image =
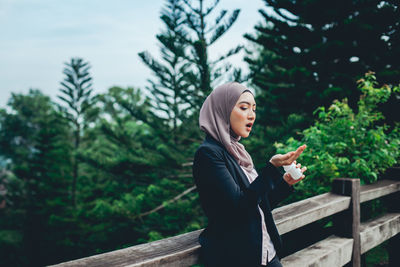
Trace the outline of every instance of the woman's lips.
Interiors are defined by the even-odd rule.
[[[246,126],[246,131],[250,132],[252,127],[253,123],[247,123]]]

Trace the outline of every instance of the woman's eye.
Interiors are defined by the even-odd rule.
[[[241,107],[242,110],[246,110],[248,108],[244,107]]]

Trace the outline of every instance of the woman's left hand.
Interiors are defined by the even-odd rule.
[[[273,156],[270,160],[270,163],[276,167],[280,167],[285,165],[289,165],[297,159],[300,155],[306,148],[307,147],[306,145],[302,145],[297,148],[296,151],[292,151],[285,154],[277,154]]]
[[[289,173],[285,173],[283,177],[286,182],[290,185],[292,185],[300,181],[305,178],[305,176],[304,174],[298,179],[294,179]],[[305,167],[301,168],[301,166],[300,162],[299,164],[296,165],[296,168],[300,168],[302,173],[303,173],[307,170],[307,167]],[[296,161],[293,162],[296,164]]]

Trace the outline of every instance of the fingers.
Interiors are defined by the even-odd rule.
[[[284,179],[289,185],[293,185],[299,182],[305,178],[305,175],[303,174],[299,179],[295,179],[289,174],[291,173],[285,173],[284,175]],[[303,167],[302,169],[301,167],[301,172],[303,173],[307,170],[307,167]],[[296,165],[297,168],[300,168],[301,166],[300,162],[299,164]]]
[[[287,184],[292,185],[293,185],[293,179],[289,173],[285,173],[283,177]]]
[[[295,152],[294,151],[290,151],[292,152],[289,152],[285,154],[282,156],[282,160],[284,161],[288,160],[293,157]]]
[[[292,150],[293,153],[289,160],[290,160],[290,163],[297,159],[300,155],[305,149],[308,146],[304,145],[301,145],[303,146],[299,146],[294,153]]]
[[[307,145],[303,145],[299,147],[298,147],[294,154],[295,157],[294,160],[298,158],[303,151],[305,150],[306,146]]]
[[[305,175],[304,174],[296,181],[298,182],[305,178]],[[301,171],[303,174],[307,169],[307,167],[303,167],[302,169],[301,167]]]
[[[287,158],[282,161],[284,163],[281,165],[291,165],[293,163],[297,164],[296,163],[294,160],[295,158],[295,152],[293,151],[289,153],[292,153],[291,156]]]
[[[295,180],[295,183],[299,182],[305,178],[305,175],[302,175],[299,179]]]
[[[299,179],[293,179],[291,175],[289,173],[285,173],[283,179],[284,177],[284,179],[289,185],[293,185],[299,182],[306,177],[304,176],[306,175],[302,175]]]
[[[296,151],[291,151],[283,155],[282,154],[278,154],[272,157],[270,161],[274,166],[278,166],[289,165],[293,163],[293,161],[296,165],[296,160],[305,149],[307,147],[306,145],[302,145],[297,148]],[[301,166],[300,164],[299,169]]]
[[[280,163],[281,167],[283,165],[289,165],[294,161],[290,159],[293,157],[293,156],[295,152],[294,151],[290,151],[292,152],[289,152],[285,154],[280,156]]]
[[[305,172],[307,169],[307,167],[305,167],[301,168],[301,164],[299,162],[296,166],[296,168],[300,168],[302,172]],[[296,164],[296,161],[293,162]]]

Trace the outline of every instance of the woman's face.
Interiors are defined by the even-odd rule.
[[[255,111],[256,109],[256,104],[253,95],[249,92],[244,92],[240,97],[236,103],[231,113],[230,118],[230,125],[232,130],[239,136],[244,138],[249,136],[251,130],[256,117]]]

